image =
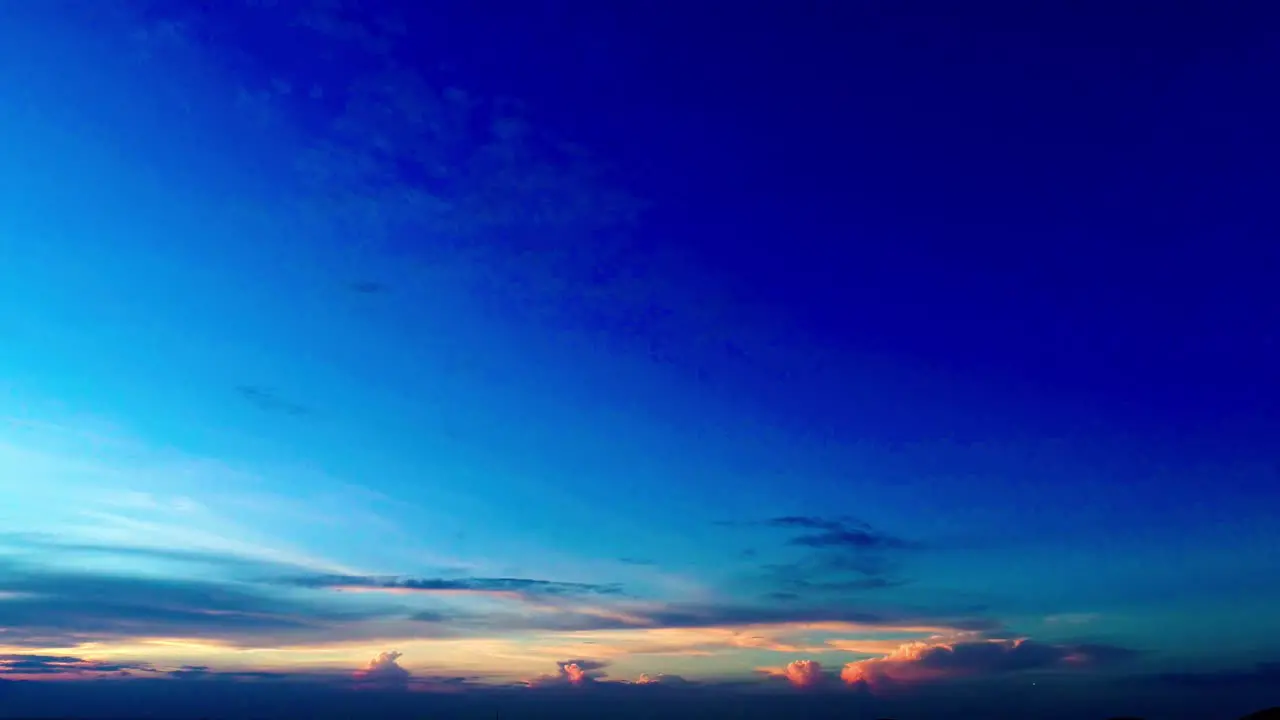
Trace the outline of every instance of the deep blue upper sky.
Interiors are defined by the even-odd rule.
[[[609,684],[661,672],[710,693],[750,692],[784,676],[804,690],[843,669],[855,696],[968,692],[977,704],[1038,678],[1061,698],[1116,693],[1206,702],[1206,688],[1265,686],[1277,631],[1280,398],[1280,228],[1273,207],[1280,185],[1277,34],[1263,10],[1202,5],[759,3],[727,10],[715,3],[435,2],[354,6],[310,1],[195,3],[173,1],[90,8],[0,8],[0,493],[0,676],[91,677],[124,669],[243,682],[243,671],[345,687],[350,675],[420,688]]]
[[[1276,184],[1276,102],[1265,90],[1277,57],[1264,23],[1191,3],[1152,14],[1149,8],[1014,7],[1006,2],[981,8],[897,7],[884,3],[761,4],[729,13],[707,4],[674,10],[565,3],[431,5],[419,10],[406,59],[444,81],[522,99],[545,127],[588,146],[612,164],[627,187],[650,202],[637,252],[690,264],[680,281],[733,307],[734,325],[719,325],[717,334],[764,333],[820,348],[825,357],[873,354],[945,378],[952,392],[978,392],[983,403],[1027,403],[1016,423],[1046,423],[1050,433],[1085,422],[1107,422],[1176,442],[1260,443],[1275,432],[1276,384],[1261,382],[1276,359],[1275,222],[1263,209]],[[689,363],[721,374],[736,366],[718,344]],[[764,369],[741,382],[767,383]]]

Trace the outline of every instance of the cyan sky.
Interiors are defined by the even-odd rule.
[[[426,687],[610,682],[664,674],[707,685],[781,675],[804,687],[844,673],[857,688],[929,685],[959,676],[1024,684],[1027,671],[1069,684],[1125,676],[1236,671],[1273,658],[1280,629],[1274,400],[1275,251],[1261,242],[1268,221],[1248,199],[1275,171],[1235,157],[1273,111],[1210,80],[1237,67],[1216,26],[1200,40],[1152,39],[1162,91],[1126,101],[1146,77],[1120,36],[1055,36],[1039,51],[972,18],[952,35],[908,17],[845,18],[872,47],[841,54],[833,38],[780,41],[793,63],[754,61],[768,17],[723,18],[721,41],[698,34],[716,21],[691,15],[663,33],[621,11],[618,31],[594,10],[555,35],[556,16],[526,9],[494,24],[457,8],[405,13],[403,35],[290,2],[270,10],[232,3],[216,13],[3,8],[0,48],[0,673],[29,679],[117,673],[269,672],[339,683],[384,651],[361,679]],[[1186,140],[1185,168],[1150,164]],[[1022,57],[1026,78],[976,48]],[[972,75],[933,61],[950,46]],[[814,30],[802,20],[772,18],[791,34]],[[1074,71],[1088,92],[1068,102]],[[1211,101],[1228,117],[1189,111]]]

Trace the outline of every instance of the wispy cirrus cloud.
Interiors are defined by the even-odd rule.
[[[388,293],[391,287],[381,282],[370,280],[363,280],[350,282],[347,287],[352,292],[364,295],[372,295]]]
[[[356,569],[303,550],[286,529],[299,523],[282,523],[281,519],[340,524],[356,517],[362,523],[371,518],[370,500],[353,487],[313,473],[305,473],[307,482],[344,511],[321,518],[315,502],[264,493],[263,471],[235,466],[215,459],[154,447],[119,429],[103,430],[93,423],[63,424],[7,418],[0,420],[0,477],[11,480],[0,514],[6,533],[0,544],[21,544],[19,535],[33,540],[27,547],[77,544],[199,552],[294,565],[316,572],[353,573]],[[273,467],[270,474],[301,482],[300,471]]]
[[[143,550],[158,554],[187,552],[291,567],[295,574],[364,574],[363,562],[392,567],[412,561],[419,568],[468,568],[468,561],[438,555],[431,540],[397,520],[415,508],[374,489],[335,478],[313,468],[291,464],[231,462],[154,445],[125,430],[81,420],[64,424],[0,418],[0,477],[11,480],[0,508],[0,555],[10,552],[66,555],[97,545],[103,558],[115,547],[140,559]],[[341,544],[316,543],[316,529],[322,527],[351,536]],[[305,498],[291,491],[291,487],[308,487]]]
[[[283,582],[301,587],[323,589],[434,593],[488,593],[537,596],[618,595],[623,592],[619,584],[603,584],[567,582],[525,578],[486,578],[482,577],[448,578],[381,577],[344,575],[327,575],[291,578]]]
[[[30,654],[1,654],[0,659],[0,676],[21,677],[58,677],[65,678],[95,676],[117,676],[140,672],[152,673],[157,671],[150,665],[142,663],[125,663],[91,660],[71,656]]]
[[[753,527],[785,532],[786,536],[781,545],[765,555],[753,551],[752,557],[769,558],[759,564],[760,574],[755,581],[765,586],[764,596],[775,602],[793,602],[802,598],[847,597],[904,585],[909,581],[899,575],[899,566],[908,553],[922,548],[921,544],[878,529],[863,521],[847,516],[832,517],[792,515],[742,522],[725,522],[719,524],[730,527]]]
[[[964,628],[993,628],[991,620],[914,612],[851,610],[837,605],[811,606],[684,604],[632,598],[618,593],[614,585],[558,582],[531,578],[419,578],[307,574],[296,567],[196,551],[131,548],[116,556],[110,546],[70,544],[61,550],[73,553],[54,566],[43,552],[23,559],[0,558],[0,645],[37,648],[74,648],[92,642],[131,646],[152,638],[176,638],[233,648],[278,647],[303,648],[322,638],[336,647],[384,638],[490,638],[506,634],[538,634],[549,647],[587,641],[606,643],[613,655],[666,653],[696,655],[728,648],[797,652],[836,650],[812,633],[944,632]],[[161,560],[160,572],[121,573],[114,557],[130,562]],[[86,551],[90,557],[102,553],[108,562],[100,567],[83,565]],[[373,594],[330,592],[343,587],[377,589]]]
[[[241,385],[234,388],[239,396],[260,410],[298,417],[314,414],[314,409],[306,405],[289,400],[283,397],[274,389],[256,385]]]
[[[360,623],[387,617],[395,609],[343,606],[273,593],[271,587],[237,580],[222,581],[114,573],[102,570],[49,567],[0,558],[0,591],[11,596],[0,602],[0,644],[51,647],[142,637],[184,637],[239,642],[300,638],[316,633],[357,633]]]
[[[781,516],[764,521],[765,526],[802,531],[787,541],[791,545],[813,548],[851,548],[861,550],[889,550],[915,548],[917,544],[876,529],[866,522],[846,516],[828,518],[813,516]]]
[[[571,582],[552,578],[467,575],[438,563],[440,575],[368,574],[292,550],[272,534],[272,519],[293,508],[231,506],[222,501],[261,484],[258,476],[213,463],[131,446],[118,462],[96,462],[90,448],[81,446],[68,453],[14,454],[17,470],[48,474],[60,497],[71,497],[79,511],[56,523],[20,525],[0,542],[0,647],[52,656],[81,657],[85,644],[96,643],[103,663],[173,663],[173,679],[231,680],[217,671],[246,673],[239,680],[276,678],[287,667],[332,666],[380,654],[392,643],[407,654],[395,663],[410,673],[412,687],[434,681],[455,688],[460,671],[503,680],[539,662],[579,656],[588,642],[597,661],[626,662],[628,658],[709,657],[724,652],[837,653],[835,642],[879,638],[883,633],[934,634],[966,627],[994,628],[992,620],[951,612],[905,611],[889,605],[830,600],[814,590],[817,577],[796,577],[791,586],[802,601],[787,604],[732,601],[691,603],[631,595],[614,582]],[[768,529],[808,535],[835,527],[828,522],[769,524]],[[843,568],[835,550],[784,543],[780,546],[828,556],[831,567]],[[848,579],[824,577],[833,586],[877,579],[849,571]],[[866,549],[848,553],[867,572]],[[347,494],[343,505],[361,506],[365,496]],[[618,670],[631,678],[657,664]],[[33,506],[59,507],[40,495]]]

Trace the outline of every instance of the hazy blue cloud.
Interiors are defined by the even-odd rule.
[[[151,673],[156,670],[148,664],[134,663],[119,663],[87,660],[70,656],[25,654],[0,654],[0,675],[27,675],[31,676],[50,675],[80,675],[127,674],[135,671]]]
[[[266,586],[243,582],[221,582],[118,575],[18,565],[0,560],[0,591],[12,595],[0,603],[0,626],[6,627],[5,643],[71,643],[142,634],[233,639],[237,638],[298,636],[316,632],[335,632],[338,628],[381,617],[387,617],[392,609],[370,610],[338,609],[333,606],[280,596]]]
[[[870,524],[845,516],[830,518],[807,516],[783,516],[770,519],[765,524],[772,527],[786,529],[796,529],[804,531],[788,540],[789,544],[813,548],[849,548],[859,550],[894,550],[914,548],[916,544],[875,529]]]
[[[331,575],[302,577],[287,579],[287,583],[306,588],[355,588],[431,592],[475,592],[559,596],[586,595],[620,595],[622,591],[621,585],[566,582],[524,578],[431,578],[348,576]]]
[[[782,599],[796,597],[847,596],[905,585],[909,580],[898,575],[902,562],[910,551],[920,549],[920,544],[877,529],[865,522],[848,516],[793,516],[776,517],[761,521],[725,522],[719,524],[730,527],[760,527],[787,532],[789,536],[759,566],[761,572],[755,582],[765,585],[764,596]],[[743,557],[760,557],[759,553],[752,552]]]
[[[390,290],[389,286],[381,282],[369,280],[362,280],[349,283],[348,288],[353,292],[366,295],[383,294]]]
[[[273,412],[294,416],[303,416],[312,414],[314,410],[308,406],[288,400],[282,397],[273,389],[254,385],[242,385],[235,388],[237,393],[244,399],[256,407],[264,411]]]

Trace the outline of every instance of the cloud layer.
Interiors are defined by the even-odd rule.
[[[1088,668],[1127,659],[1135,653],[1127,649],[1102,645],[1053,645],[1026,639],[953,642],[914,642],[904,644],[883,657],[852,662],[845,665],[841,672],[841,678],[846,684],[875,686],[906,684],[998,675],[1033,670],[1077,668]]]

